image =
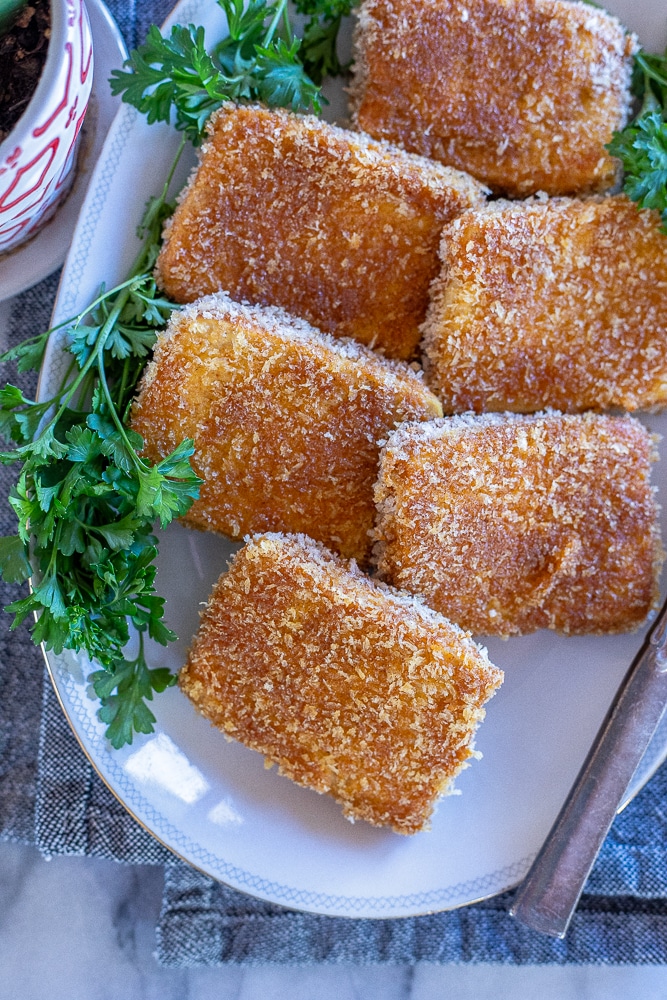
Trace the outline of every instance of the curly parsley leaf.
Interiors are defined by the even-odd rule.
[[[154,692],[159,693],[176,683],[176,677],[164,668],[149,669],[144,656],[143,633],[140,633],[140,650],[135,660],[120,659],[112,663],[108,669],[94,672],[89,678],[101,703],[99,717],[108,726],[106,734],[112,745],[117,749],[132,742],[134,733],[152,733],[156,719],[146,702],[152,700]]]
[[[17,361],[18,372],[24,372],[32,370],[38,371],[41,366],[48,339],[48,330],[42,334],[24,341],[0,355],[0,363],[11,361]]]
[[[624,174],[624,192],[642,208],[654,209],[661,215],[663,232],[667,233],[667,51],[662,55],[652,55],[641,51],[636,55],[633,76],[633,92],[641,103],[637,116],[624,130],[615,133],[607,149],[622,162]]]
[[[326,77],[337,76],[346,73],[350,65],[341,63],[338,54],[338,35],[344,18],[348,16],[361,0],[295,0],[296,11],[309,17],[304,28],[300,57],[306,73],[319,86]]]
[[[255,87],[258,98],[269,106],[289,107],[296,111],[308,111],[311,106],[319,110],[319,89],[304,73],[303,68],[297,58],[300,42],[295,38],[289,45],[280,38],[271,47],[255,46],[256,60],[255,68],[256,78]]]
[[[226,101],[259,100],[271,106],[288,107],[295,111],[320,110],[319,89],[307,74],[299,57],[300,41],[294,35],[287,11],[287,0],[252,0],[245,8],[241,0],[216,0],[228,19],[229,35],[209,53],[203,28],[192,25],[175,25],[167,37],[163,37],[158,28],[152,25],[145,43],[133,51],[121,70],[112,71],[111,85],[113,93],[145,114],[149,122],[171,122],[197,146],[203,141],[208,117]]]
[[[133,51],[125,65],[128,69],[112,71],[111,86],[113,95],[122,94],[123,100],[135,107],[146,116],[149,123],[172,121],[173,113],[175,127],[183,132],[197,145],[202,139],[205,123],[210,114],[224,102],[237,96],[235,81],[225,78],[217,69],[205,48],[204,29],[191,26],[173,26],[169,37],[164,38],[154,24],[150,29],[145,43]]]
[[[643,208],[655,209],[661,214],[663,231],[667,233],[667,123],[659,112],[650,112],[639,117],[633,125],[616,134],[608,147],[610,152],[622,161],[624,169],[624,191]]]

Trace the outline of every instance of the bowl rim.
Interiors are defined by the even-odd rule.
[[[51,31],[48,44],[47,56],[37,85],[27,106],[11,131],[0,144],[0,163],[13,153],[17,146],[23,146],[29,138],[37,117],[41,117],[53,95],[57,93],[52,86],[58,76],[65,54],[66,43],[76,23],[68,26],[68,0],[49,0],[51,15]],[[73,4],[71,10],[76,10]]]

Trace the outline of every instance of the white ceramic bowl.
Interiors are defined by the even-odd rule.
[[[11,250],[31,237],[52,215],[73,182],[76,157],[76,140],[83,121],[91,90],[93,74],[92,40],[88,17],[83,0],[51,0],[51,34],[45,66],[29,105],[11,133],[0,145],[0,253]]]

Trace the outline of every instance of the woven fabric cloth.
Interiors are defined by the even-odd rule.
[[[507,916],[508,895],[454,912],[400,920],[354,920],[307,915],[258,901],[219,884],[178,861],[133,820],[95,774],[68,727],[43,668],[42,654],[33,646],[25,628],[12,632],[0,629],[0,838],[36,844],[44,855],[91,855],[129,863],[165,865],[165,890],[157,933],[159,960],[166,965],[266,964],[464,962],[531,963],[667,963],[667,806],[667,769],[663,768],[616,821],[593,872],[567,940],[560,943],[522,928]],[[47,327],[57,286],[57,274],[17,298],[12,305],[7,337],[10,345]],[[162,20],[168,4],[150,2],[137,5],[118,0],[109,4],[131,45],[141,38],[150,20]],[[0,466],[0,533],[13,533],[16,526],[6,500],[15,472]],[[32,391],[35,383],[9,369],[4,376]],[[16,598],[20,591],[0,582],[2,605]]]
[[[244,897],[188,868],[166,868],[163,907],[158,930],[158,956],[163,964],[175,966],[235,964],[239,965],[288,964],[413,964],[417,962],[441,963],[556,964],[661,964],[667,962],[667,901],[608,896],[584,895],[565,940],[560,941],[529,931],[507,915],[511,892],[460,910],[428,916],[395,920],[353,920],[295,913]]]

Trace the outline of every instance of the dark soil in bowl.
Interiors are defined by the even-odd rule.
[[[47,55],[51,21],[49,0],[34,0],[22,10],[14,24],[0,40],[0,143],[8,136],[25,110],[33,94],[41,75]]]

